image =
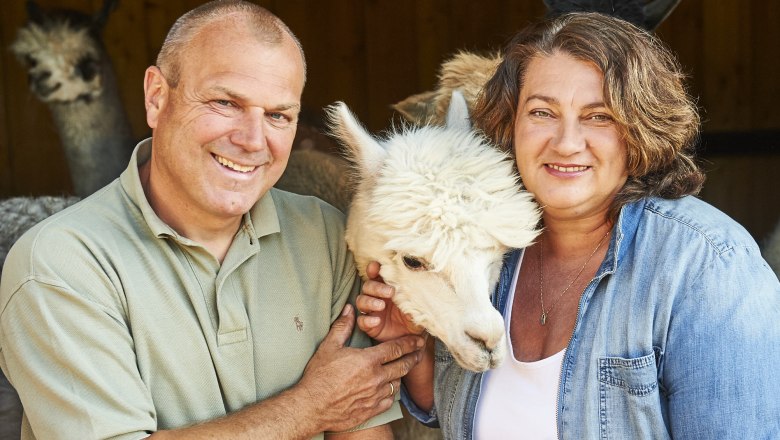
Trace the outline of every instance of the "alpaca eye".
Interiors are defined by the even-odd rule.
[[[402,259],[404,263],[407,268],[413,271],[419,271],[428,269],[426,264],[419,259],[415,257],[411,256],[404,256]]]
[[[30,55],[26,55],[25,57],[25,61],[30,68],[35,68],[37,65],[38,64],[36,59]]]
[[[84,80],[84,81],[88,82],[95,78],[98,72],[98,64],[96,60],[88,56],[81,59],[77,64],[76,69],[79,74]]]

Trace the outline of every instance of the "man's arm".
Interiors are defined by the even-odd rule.
[[[325,438],[331,440],[393,440],[393,433],[390,425],[386,424],[362,430],[352,432],[336,433],[326,433]]]
[[[422,334],[427,341],[424,349],[420,350],[420,360],[403,379],[403,383],[409,398],[422,410],[429,412],[434,404],[433,388],[434,376],[434,338],[427,338],[423,329],[413,324],[408,316],[404,315],[391,300],[395,292],[393,287],[385,284],[379,275],[380,265],[376,262],[370,262],[365,271],[370,279],[362,285],[362,294],[358,296],[356,303],[361,315],[358,319],[358,327],[373,339],[377,341],[390,341],[402,336],[412,334]]]
[[[355,320],[353,308],[348,305],[336,321],[307,366],[303,376],[299,383],[278,395],[221,418],[181,429],[155,432],[150,438],[163,440],[183,438],[195,440],[199,439],[288,438],[309,438],[324,431],[345,431],[390,408],[395,397],[389,394],[389,381],[398,382],[417,362],[417,351],[424,344],[420,337],[409,336],[364,349],[344,347],[352,332]],[[338,434],[338,438],[350,439],[363,438],[373,439],[388,438],[389,427]]]

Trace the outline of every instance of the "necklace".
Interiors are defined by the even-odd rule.
[[[575,276],[558,296],[553,303],[548,309],[545,309],[543,297],[543,275],[542,264],[543,240],[540,240],[539,245],[539,257],[538,261],[539,277],[540,303],[541,308],[540,323],[543,327],[545,325],[551,312],[562,297],[569,289],[579,277],[591,259],[600,248],[611,231],[611,229],[602,237],[597,246],[589,256],[583,265],[579,270]]]

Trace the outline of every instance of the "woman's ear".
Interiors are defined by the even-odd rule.
[[[169,86],[160,69],[156,66],[151,66],[146,69],[144,80],[144,88],[145,104],[147,124],[153,129],[157,126],[161,113],[167,103],[169,90]]]

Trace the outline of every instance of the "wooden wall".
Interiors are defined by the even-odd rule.
[[[309,78],[303,98],[305,108],[316,111],[337,100],[344,100],[372,130],[385,129],[393,116],[389,106],[409,95],[433,88],[438,64],[459,49],[488,51],[498,48],[512,32],[545,13],[542,0],[280,0],[255,0],[281,17],[300,38],[308,56]],[[706,133],[739,132],[780,133],[780,38],[780,2],[773,0],[683,0],[657,32],[677,53],[690,78],[691,93],[699,99]],[[27,89],[26,73],[7,49],[26,18],[23,0],[11,0],[0,5],[0,129],[0,196],[54,194],[72,191],[56,131],[45,106],[36,100]],[[780,216],[780,199],[773,173],[780,163],[780,148],[777,137],[769,136],[769,144],[758,152],[738,139],[732,146],[705,153],[708,159],[709,181],[702,196],[744,224],[758,239],[764,236]],[[199,0],[124,0],[109,19],[104,38],[118,73],[122,95],[138,139],[149,134],[145,124],[141,87],[144,68],[152,63],[169,26],[181,13],[203,2]],[[99,9],[102,0],[38,0],[43,6],[93,11]]]

